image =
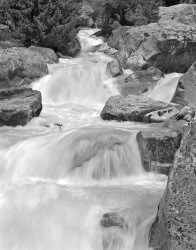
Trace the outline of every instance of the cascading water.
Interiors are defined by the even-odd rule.
[[[167,102],[171,102],[176,92],[179,80],[182,75],[181,73],[172,73],[167,75],[163,78],[161,78],[154,88],[146,93],[148,97],[149,97],[155,100],[160,101]]]
[[[118,93],[117,89],[113,86],[112,79],[108,79],[105,73],[107,62],[113,59],[97,52],[93,53],[93,47],[103,42],[92,37],[93,30],[82,30],[79,35],[83,51],[79,57],[74,59],[62,59],[59,64],[49,66],[49,75],[32,84],[33,88],[41,91],[43,98],[43,110],[40,117],[33,119],[27,126],[14,128],[4,127],[0,128],[0,250],[149,250],[148,243],[148,235],[150,226],[155,216],[157,206],[162,195],[166,184],[166,178],[158,174],[146,173],[142,166],[139,148],[137,141],[137,131],[141,129],[146,130],[150,128],[146,125],[136,124],[128,122],[122,123],[102,121],[99,116],[101,110],[107,98]]]

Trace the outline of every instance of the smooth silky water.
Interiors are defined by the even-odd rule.
[[[148,243],[148,236],[150,227],[156,215],[157,207],[165,188],[166,182],[166,177],[153,173],[146,173],[142,165],[140,152],[136,137],[139,130],[148,130],[152,128],[148,125],[126,122],[122,123],[102,121],[99,115],[106,101],[110,96],[118,94],[118,90],[107,76],[105,72],[107,63],[112,59],[101,53],[96,52],[92,53],[94,47],[104,42],[100,39],[92,38],[93,30],[82,30],[79,35],[82,48],[82,53],[75,59],[61,59],[59,64],[49,66],[49,75],[32,84],[33,89],[41,91],[44,105],[40,117],[32,119],[24,128],[19,126],[15,128],[5,127],[0,127],[0,250],[149,250]],[[104,214],[112,212],[118,214],[125,222],[123,227],[103,227],[100,222]]]

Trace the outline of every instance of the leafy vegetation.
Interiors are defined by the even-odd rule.
[[[96,10],[97,16],[100,16],[104,23],[109,23],[111,18],[116,19],[116,16],[118,16],[121,25],[139,25],[148,23],[153,22],[157,20],[158,8],[159,6],[164,4],[164,0],[93,0],[85,0],[85,2],[86,2],[92,6],[92,8]]]
[[[74,55],[79,51],[80,47],[79,43],[76,38],[78,30],[78,19],[77,19],[83,4],[88,4],[94,9],[94,19],[98,24],[98,26],[103,28],[103,35],[110,35],[114,29],[119,25],[142,25],[157,21],[158,15],[158,7],[161,5],[171,6],[170,5],[181,3],[196,3],[196,0],[0,0],[0,24],[4,24],[8,26],[12,32],[12,36],[16,39],[20,40],[26,46],[34,45],[48,47],[67,55]]]
[[[65,54],[69,54],[69,45],[72,46],[78,42],[74,39],[78,31],[77,27],[75,27],[78,12],[81,6],[81,0],[13,0],[0,0],[0,23],[8,25],[12,31],[15,37],[22,39],[25,45],[28,46],[33,44],[35,45],[48,47],[61,52]]]

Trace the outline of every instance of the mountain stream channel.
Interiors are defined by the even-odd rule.
[[[82,49],[79,56],[75,58],[61,59],[58,64],[48,65],[49,71],[48,75],[31,84],[32,88],[42,93],[43,109],[41,115],[33,119],[24,127],[19,126],[15,128],[5,126],[0,128],[0,250],[150,250],[148,240],[149,230],[157,212],[157,208],[166,186],[167,176],[162,175],[155,172],[145,172],[142,165],[141,156],[136,136],[139,131],[153,130],[152,126],[148,124],[129,122],[103,121],[100,117],[100,113],[107,99],[111,96],[119,94],[113,79],[106,76],[106,67],[111,58],[100,52],[92,52],[92,48],[103,43],[102,39],[93,37],[94,30],[84,30],[80,30],[79,37]],[[156,87],[150,95],[159,100],[167,100],[166,92],[168,81],[171,81],[171,77],[159,83],[161,90]]]

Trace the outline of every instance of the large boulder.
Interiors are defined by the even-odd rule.
[[[124,68],[130,68],[134,70],[141,69],[147,65],[153,66],[159,69],[164,73],[177,72],[185,73],[191,65],[192,63],[196,61],[196,27],[194,26],[184,24],[174,21],[167,21],[159,23],[154,23],[147,25],[136,27],[132,27],[122,35],[118,43],[118,48],[119,50],[117,54],[119,60]]]
[[[196,14],[195,16],[196,10],[196,5],[194,4],[177,4],[179,5],[175,5],[168,7],[159,7],[159,16],[160,18],[159,22],[163,22],[171,20],[171,21],[175,21],[174,20],[181,23],[189,25],[196,25]]]
[[[196,38],[195,25],[196,21],[195,14],[196,6],[193,4],[183,4],[169,7],[160,7],[159,14],[160,19],[158,23],[154,23],[137,27],[130,27],[120,28],[112,33],[113,34],[109,40],[109,46],[119,50],[118,53],[118,57],[124,68],[140,69],[150,64],[158,68],[165,73],[176,72],[185,73],[195,60],[196,56],[195,48],[196,46]]]
[[[181,89],[181,95],[186,102],[187,102],[190,107],[195,108],[196,108],[196,62],[194,62],[187,72],[181,77],[179,82]]]
[[[123,96],[116,96],[110,97],[106,104],[101,113],[101,118],[104,120],[128,121],[143,122],[144,118],[145,115],[153,111],[164,109],[168,107],[170,107],[174,105],[170,103],[166,103],[152,100],[152,99],[145,96],[129,95],[125,97]]]
[[[138,133],[137,138],[141,153],[142,157],[143,164],[146,171],[153,171],[164,174],[168,175],[169,172],[173,164],[175,154],[180,145],[182,137],[182,135],[181,131],[168,129],[169,128],[157,127],[159,128],[154,128],[153,131],[142,131]]]
[[[78,55],[81,50],[81,46],[79,41],[78,41],[77,37],[73,36],[71,40],[72,41],[66,42],[64,42],[64,38],[63,36],[59,36],[58,40],[56,42],[56,48],[58,52],[65,56],[68,56],[73,57],[77,55]],[[53,39],[55,39],[54,36]]]
[[[47,64],[57,63],[58,59],[56,55],[52,49],[31,46],[30,48],[19,47],[15,47],[4,49],[0,49],[0,88],[22,85],[31,83],[34,80],[44,76],[48,73]]]
[[[167,121],[172,118],[176,117],[176,115],[180,112],[179,109],[178,109],[174,107],[168,107],[168,108],[156,111],[151,112],[145,115],[144,118],[144,122],[149,123],[162,123]]]
[[[195,196],[196,198],[196,123],[191,123],[186,129],[181,145],[175,157],[173,168],[170,172],[166,190],[162,198],[158,208],[158,212],[155,220],[151,228],[150,235],[150,246],[155,250],[181,250],[196,249],[196,201]]]
[[[0,90],[0,126],[16,126],[20,125],[24,126],[25,125],[34,117],[39,116],[40,113],[42,109],[41,97],[41,93],[38,91],[33,90],[29,88],[23,87],[19,87],[17,88],[12,88],[4,89]]]
[[[85,4],[79,9],[78,14],[77,20],[76,22],[76,26],[88,27],[92,27],[94,23],[92,16],[93,18],[94,10],[87,4]]]

